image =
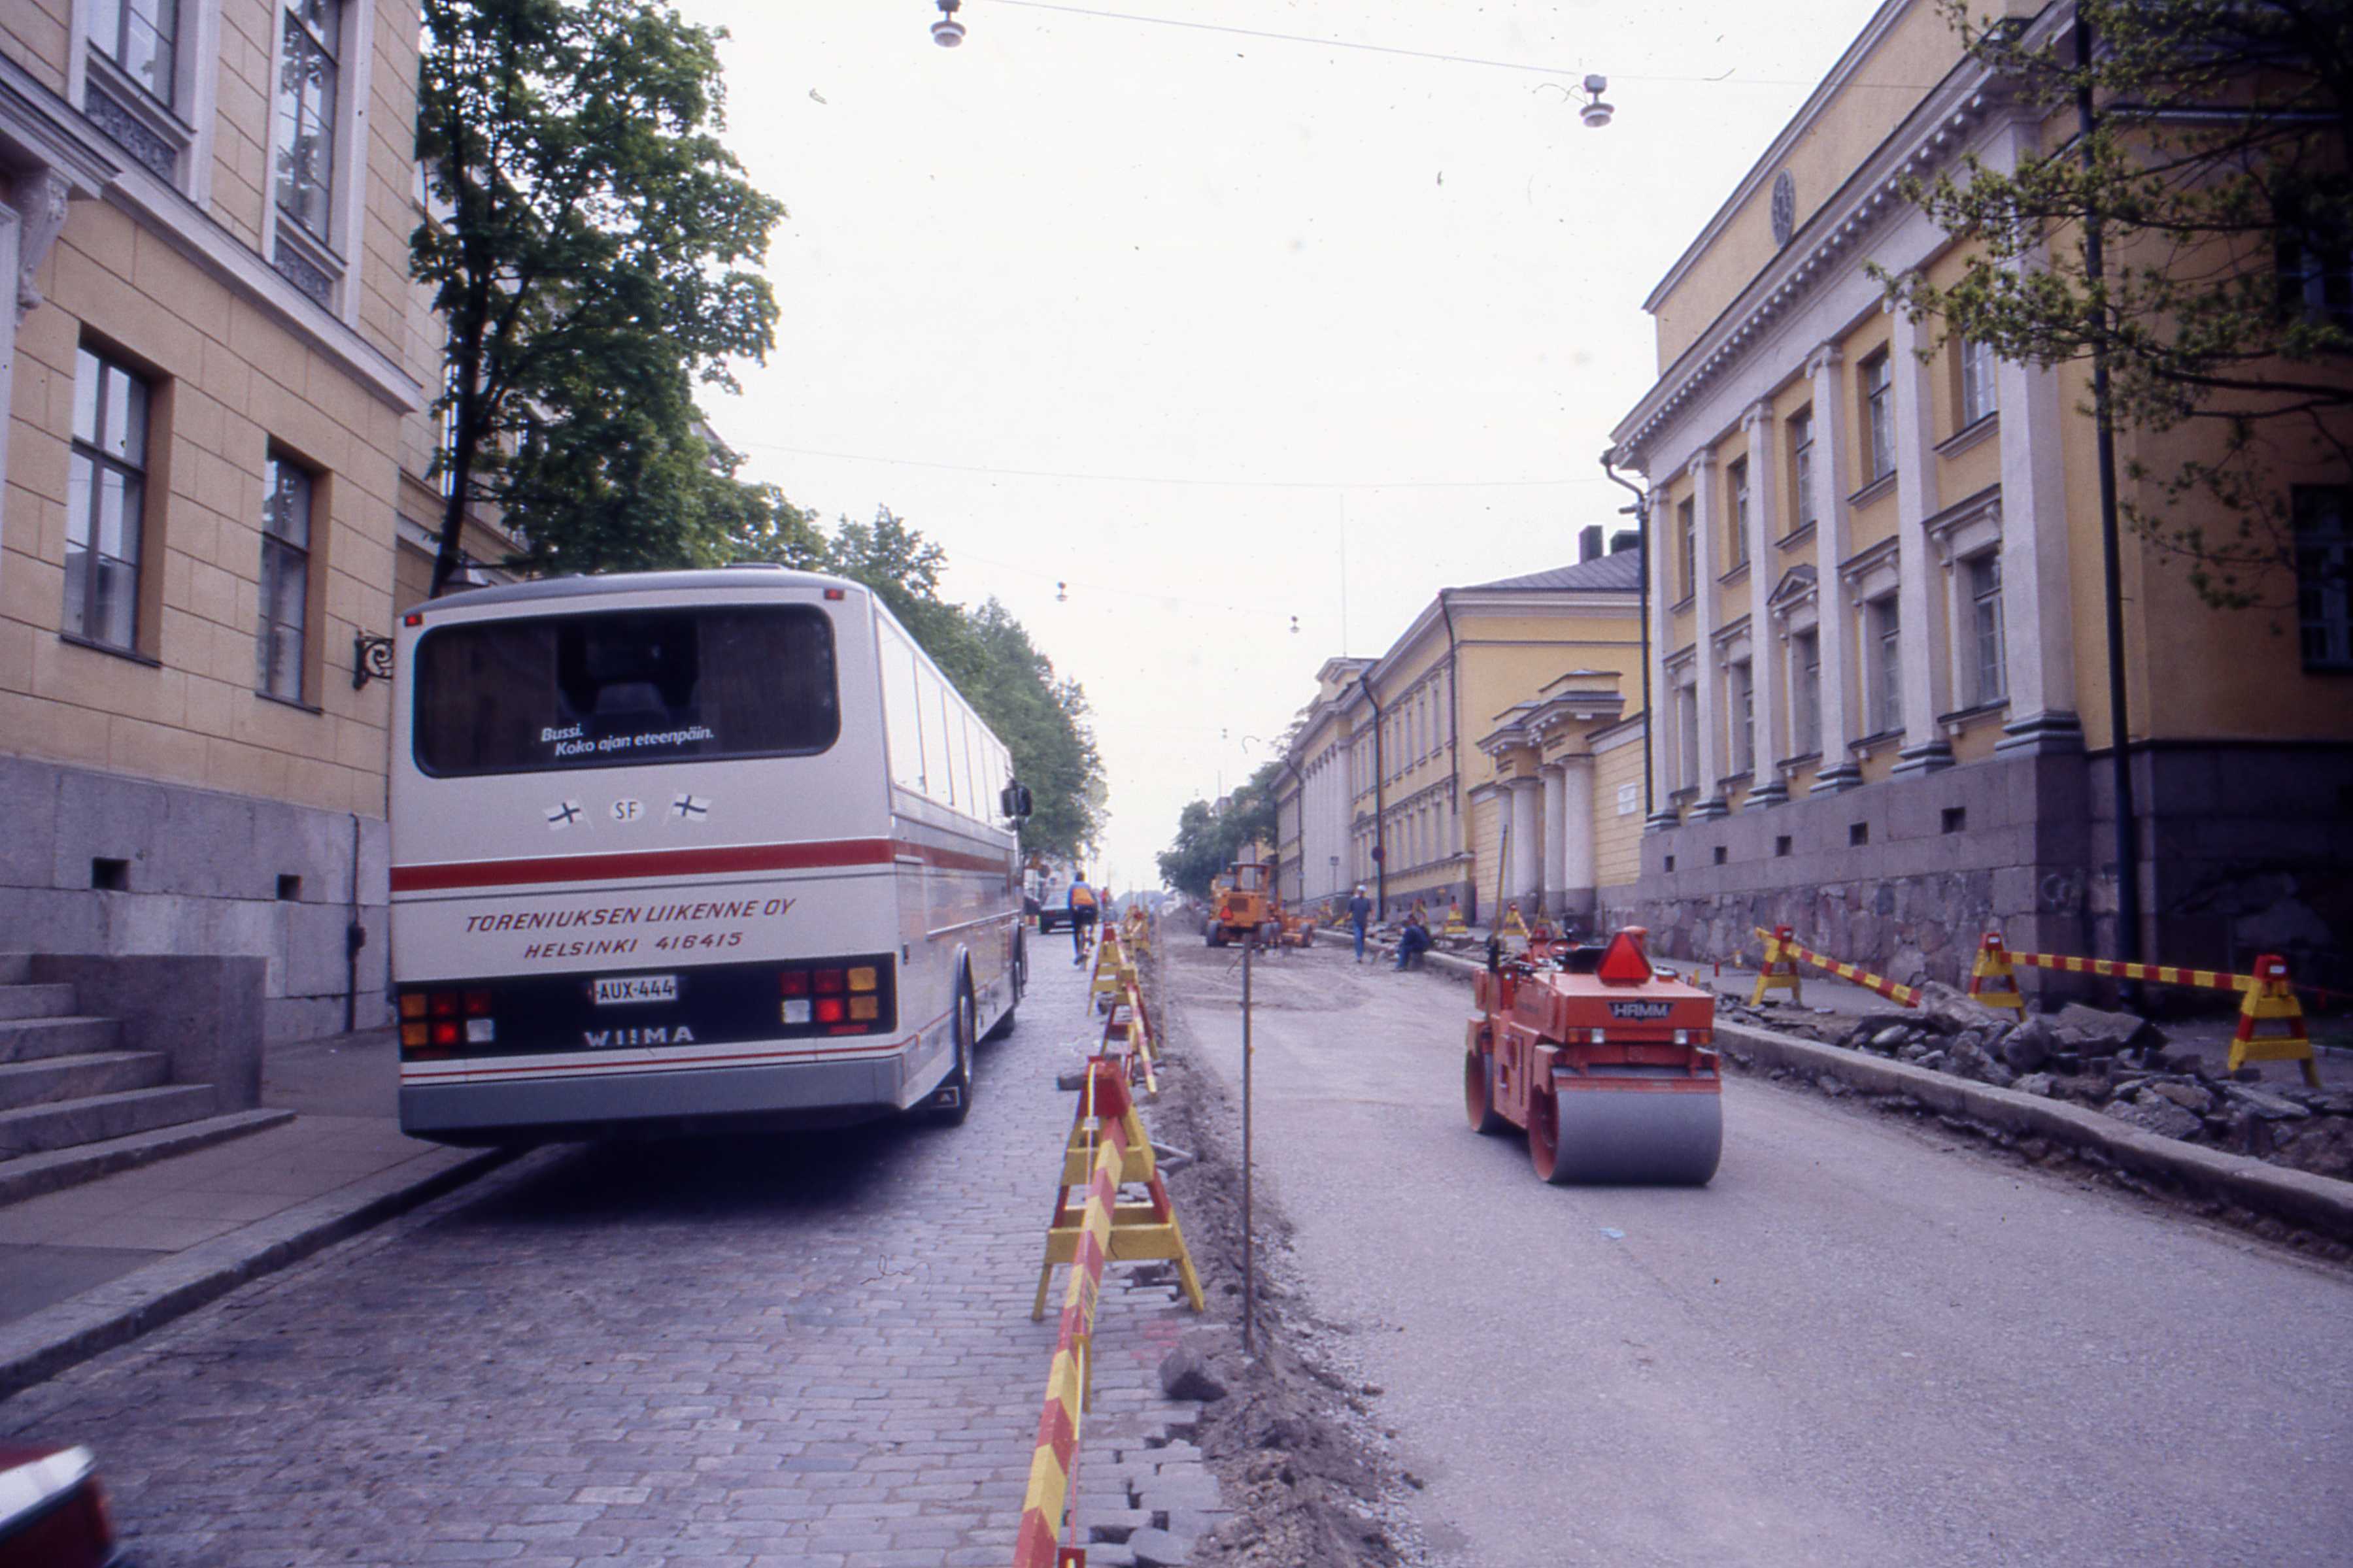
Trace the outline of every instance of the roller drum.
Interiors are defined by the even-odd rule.
[[[1722,1140],[1721,1094],[1714,1089],[1665,1089],[1665,1080],[1694,1081],[1679,1072],[1629,1069],[1604,1077],[1556,1073],[1550,1124],[1531,1128],[1532,1152],[1539,1173],[1551,1182],[1600,1184],[1706,1184],[1718,1168]]]

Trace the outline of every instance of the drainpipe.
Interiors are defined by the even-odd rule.
[[[1374,711],[1376,824],[1374,855],[1377,906],[1386,919],[1385,768],[1383,740],[1383,710],[1369,681],[1368,671],[1360,671],[1358,682]]]
[[[1645,723],[1643,742],[1643,792],[1645,821],[1655,813],[1652,796],[1652,750],[1656,716],[1653,711],[1651,675],[1650,626],[1648,613],[1651,585],[1647,521],[1650,498],[1648,492],[1620,476],[1613,468],[1611,452],[1605,450],[1599,459],[1608,479],[1634,494],[1634,504],[1620,509],[1621,514],[1631,514],[1636,518],[1641,583],[1638,597],[1642,702]]]
[[[1456,628],[1451,616],[1449,588],[1441,588],[1439,593],[1439,602],[1446,626],[1449,644],[1448,666],[1450,691],[1449,712],[1450,740],[1450,787],[1453,828],[1458,837],[1462,832],[1460,780],[1460,687],[1459,649]],[[1475,887],[1470,900],[1473,913],[1476,909]]]
[[[2115,801],[2115,851],[2117,862],[2116,955],[2123,963],[2137,962],[2140,955],[2140,898],[2136,805],[2129,752],[2116,458],[2106,337],[2110,321],[2105,305],[2100,303],[2094,312],[2093,381],[2103,557],[2112,780]],[[2081,83],[2076,95],[2079,140],[2085,169],[2092,168],[2096,117],[2089,74],[2094,54],[2091,26],[2078,15],[2073,26],[2073,52]],[[2104,275],[2103,226],[2100,213],[2087,211],[2084,229],[2084,279],[2096,298]],[[2126,984],[2118,992],[2128,1006],[2135,999],[2137,988]]]

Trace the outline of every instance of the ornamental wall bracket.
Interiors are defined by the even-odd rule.
[[[353,664],[353,687],[354,690],[363,689],[373,679],[391,682],[394,672],[394,638],[359,631],[354,636]]]

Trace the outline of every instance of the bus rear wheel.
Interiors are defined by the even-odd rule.
[[[935,1125],[953,1127],[963,1124],[969,1112],[973,1091],[976,1014],[969,976],[959,980],[954,1013],[955,1066],[931,1099],[926,1119]]]
[[[1026,991],[1028,983],[1026,944],[1017,936],[1011,975],[1013,999],[985,1037],[991,1042],[1006,1037],[1013,1032],[1019,1000]]]

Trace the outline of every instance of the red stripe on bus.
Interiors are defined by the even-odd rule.
[[[390,886],[395,893],[551,883],[683,877],[889,864],[897,853],[908,853],[941,868],[1006,872],[1009,862],[907,842],[873,838],[399,866],[391,868]]]

